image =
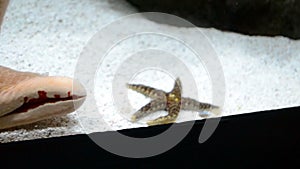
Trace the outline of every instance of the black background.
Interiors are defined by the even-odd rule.
[[[172,149],[160,155],[148,158],[140,159],[134,159],[122,157],[112,154],[99,147],[86,135],[79,135],[56,138],[32,140],[12,143],[0,144],[0,158],[1,168],[15,168],[19,167],[26,168],[181,168],[273,168],[281,166],[285,168],[300,168],[300,142],[299,131],[300,107],[291,108],[224,117],[221,121],[214,134],[203,144],[198,144],[198,138],[204,123],[204,120],[197,121],[191,131],[183,141]],[[122,130],[121,133],[136,137],[146,137],[155,135],[167,129],[171,125],[163,125],[144,128]],[[178,129],[184,125],[191,125],[190,121],[179,124],[175,124]],[[101,135],[106,133],[92,133]]]

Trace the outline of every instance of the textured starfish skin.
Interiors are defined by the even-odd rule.
[[[131,119],[134,122],[147,115],[154,112],[163,110],[168,112],[168,115],[160,117],[156,119],[147,122],[148,125],[154,125],[172,123],[176,120],[181,109],[184,110],[198,111],[207,110],[214,108],[218,108],[219,107],[206,103],[202,103],[190,98],[186,98],[181,96],[182,91],[181,82],[179,78],[177,78],[174,85],[173,89],[169,92],[164,92],[164,91],[147,86],[138,84],[127,84],[127,87],[130,89],[140,93],[147,97],[149,97],[153,100],[147,104],[134,113]]]

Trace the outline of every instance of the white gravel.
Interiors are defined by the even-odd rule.
[[[74,77],[74,72],[79,56],[90,39],[103,27],[119,18],[137,12],[127,2],[116,0],[92,0],[82,1],[66,0],[62,1],[56,0],[49,1],[31,0],[24,1],[20,0],[12,0],[9,5],[4,20],[0,36],[0,65],[23,71],[30,71],[54,75]],[[218,56],[223,68],[226,86],[225,102],[222,114],[223,116],[296,106],[300,106],[300,67],[300,41],[291,40],[283,37],[270,37],[248,36],[211,29],[200,28],[212,44]],[[191,52],[175,41],[161,36],[138,35],[115,46],[110,52],[104,62],[105,67],[98,70],[95,80],[95,95],[98,111],[93,111],[81,109],[69,115],[46,120],[33,124],[15,128],[7,131],[0,131],[0,142],[6,142],[53,137],[98,131],[112,130],[144,126],[144,123],[133,124],[127,120],[124,114],[120,114],[113,106],[111,99],[111,83],[114,75],[112,71],[116,69],[125,57],[139,50],[150,48],[157,48],[170,51],[184,60],[191,70],[196,70],[195,76],[200,100],[211,102],[211,89],[209,79],[203,68],[193,62]],[[148,71],[137,75],[132,82],[143,83],[166,90],[171,90],[174,81],[168,76],[160,72]],[[180,28],[154,23],[144,18],[140,18],[140,23],[128,23],[128,27],[143,26],[143,24],[153,26],[158,29],[168,27],[173,31],[181,32],[191,39],[198,33],[196,28]],[[150,101],[129,90],[129,98],[132,105],[137,108]],[[192,113],[186,112],[181,114],[179,121],[201,118]],[[105,119],[106,126],[99,122],[100,115]],[[185,118],[188,114],[193,116]],[[196,38],[193,43],[198,43]]]

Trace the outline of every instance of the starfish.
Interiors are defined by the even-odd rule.
[[[84,102],[86,94],[84,87],[79,83],[70,78],[64,77],[52,77],[29,72],[22,72],[1,66],[0,67],[0,129],[4,129],[40,121],[41,120],[56,116],[64,115],[72,112]]]
[[[0,0],[0,28],[1,30],[1,25],[6,9],[8,4],[8,0]]]
[[[171,123],[175,122],[176,118],[177,118],[180,111],[181,110],[199,111],[208,110],[219,107],[208,103],[199,102],[191,98],[182,97],[181,95],[182,91],[181,82],[179,78],[177,78],[174,85],[173,89],[169,92],[165,92],[162,90],[157,89],[147,86],[139,84],[127,84],[127,87],[130,89],[140,93],[147,97],[151,98],[152,100],[132,115],[131,120],[134,122],[147,115],[154,112],[163,110],[168,112],[168,115],[160,117],[156,119],[147,122],[148,125],[154,125]]]

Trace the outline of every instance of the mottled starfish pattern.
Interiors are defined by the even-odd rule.
[[[201,111],[205,110],[209,110],[213,108],[219,108],[211,104],[199,102],[195,100],[190,98],[186,98],[181,96],[182,91],[181,82],[179,78],[177,78],[174,85],[173,89],[169,92],[164,92],[164,91],[147,86],[139,84],[127,84],[127,87],[130,89],[140,93],[152,99],[149,103],[144,106],[134,113],[131,119],[134,122],[147,115],[154,112],[163,110],[168,112],[168,115],[160,117],[156,119],[147,122],[148,125],[154,125],[172,123],[177,119],[180,110]]]

